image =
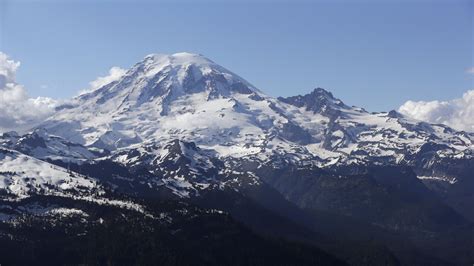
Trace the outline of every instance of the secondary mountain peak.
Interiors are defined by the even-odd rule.
[[[283,98],[284,97],[278,97],[279,100],[292,105],[299,107],[305,107],[309,111],[313,111],[314,113],[329,114],[333,113],[333,111],[342,108],[349,108],[341,100],[334,97],[332,93],[322,88],[316,88],[311,92],[305,95],[301,95]]]

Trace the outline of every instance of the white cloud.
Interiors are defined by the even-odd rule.
[[[455,129],[474,132],[474,90],[469,90],[460,98],[447,101],[432,101],[428,102],[422,101],[408,101],[399,108],[399,112],[413,118],[433,123],[440,123],[445,124]]]
[[[469,68],[465,71],[469,74],[474,74],[474,67],[470,67],[472,68]]]
[[[16,72],[20,65],[20,63],[10,59],[6,54],[0,52],[0,132],[15,130],[20,132],[29,129],[33,127],[48,117],[54,112],[54,108],[58,102],[50,98],[43,97],[33,98],[29,97],[24,87],[16,82]]]
[[[93,81],[89,83],[90,87],[90,88],[80,91],[79,94],[80,95],[94,91],[105,85],[106,85],[121,78],[126,72],[126,70],[116,66],[114,66],[109,70],[109,74],[108,75],[103,77],[99,77]]]

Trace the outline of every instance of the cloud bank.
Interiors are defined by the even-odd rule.
[[[413,118],[433,123],[441,123],[449,126],[455,129],[474,132],[474,90],[469,90],[460,98],[447,101],[431,101],[427,102],[423,101],[408,101],[399,108],[399,112]]]
[[[79,95],[80,95],[94,91],[105,85],[117,80],[121,78],[126,72],[126,70],[116,66],[114,66],[109,70],[109,74],[108,75],[103,77],[99,77],[93,81],[92,81],[88,84],[91,86],[87,89],[80,91]]]
[[[43,97],[33,98],[30,97],[24,87],[16,82],[16,70],[20,67],[20,63],[10,59],[6,54],[0,52],[0,132],[12,131],[12,130],[21,132],[31,128],[43,121],[54,112],[54,108],[57,104],[57,101],[50,98]]]

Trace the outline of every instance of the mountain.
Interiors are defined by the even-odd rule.
[[[346,104],[326,90],[318,88],[306,95],[280,98],[268,96],[237,75],[201,55],[180,53],[171,55],[151,54],[133,66],[119,79],[90,92],[78,96],[59,107],[54,115],[27,134],[20,136],[12,132],[0,136],[0,145],[5,154],[1,161],[5,167],[3,192],[24,191],[29,198],[54,196],[45,192],[51,184],[56,196],[69,200],[77,198],[66,195],[63,188],[67,184],[78,190],[88,186],[85,195],[92,199],[100,191],[95,208],[114,208],[112,202],[120,201],[120,206],[134,206],[142,220],[153,214],[148,210],[161,209],[164,201],[187,205],[186,209],[217,210],[230,215],[232,221],[215,230],[218,235],[229,225],[238,222],[258,233],[305,243],[329,253],[351,264],[425,265],[462,264],[472,259],[471,247],[474,216],[474,179],[471,174],[474,169],[474,134],[454,130],[444,125],[432,124],[407,118],[395,111],[374,113]],[[28,162],[30,172],[21,172],[22,162]],[[30,177],[40,189],[30,189]],[[57,171],[45,171],[48,167]]]
[[[226,165],[247,162],[273,165],[289,163],[295,165],[335,169],[348,165],[399,165],[412,167],[419,179],[428,184],[435,183],[431,188],[444,195],[447,188],[473,181],[468,174],[472,168],[473,134],[454,130],[444,125],[436,125],[410,119],[394,111],[371,114],[362,108],[348,106],[329,92],[319,87],[307,95],[276,99],[264,94],[246,81],[201,55],[185,53],[171,55],[149,55],[126,72],[123,77],[94,91],[79,96],[63,107],[51,118],[40,126],[50,133],[91,148],[111,151],[113,160],[128,166],[139,164],[159,176],[164,175],[156,171],[161,163],[161,157],[167,153],[167,145],[177,140],[197,146],[206,161],[219,160]],[[207,175],[204,182],[191,180],[162,178],[154,183],[173,184],[176,194],[188,195],[187,187],[195,190],[226,177],[217,177],[215,169],[212,174]],[[469,215],[471,208],[452,203],[453,207]],[[458,170],[458,164],[467,170]],[[249,177],[255,183],[258,177]],[[203,173],[209,169],[200,169]]]
[[[282,154],[297,153],[322,166],[344,161],[345,164],[377,161],[398,163],[409,160],[409,156],[417,154],[433,144],[441,157],[462,158],[472,158],[473,133],[458,132],[444,125],[434,125],[406,118],[394,111],[386,113],[369,113],[362,108],[348,106],[328,92],[319,88],[307,95],[276,99],[264,94],[238,76],[200,55],[184,53],[172,55],[150,55],[127,71],[123,77],[94,91],[79,96],[66,105],[51,118],[40,126],[52,134],[86,146],[107,149],[113,151],[139,144],[162,143],[176,139],[194,142],[200,147],[213,150],[221,157],[256,157],[261,160],[268,160],[272,154]]]
[[[225,140],[234,127],[242,128],[247,126],[257,128],[253,119],[233,96],[259,98],[260,95],[255,88],[239,77],[201,56],[191,54],[182,53],[169,56],[161,55],[150,55],[127,71],[121,79],[104,86],[93,92],[79,96],[42,126],[48,131],[81,144],[92,146],[106,147],[113,150],[147,141],[160,141],[164,133],[168,139],[194,135],[195,140],[209,136],[221,136],[214,143]],[[226,113],[231,115],[235,113],[235,117],[225,117]],[[212,117],[220,120],[208,119]]]

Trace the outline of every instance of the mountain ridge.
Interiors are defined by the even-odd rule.
[[[472,226],[474,207],[474,180],[471,174],[474,169],[474,134],[454,130],[449,127],[410,119],[394,111],[371,113],[360,107],[349,106],[326,90],[317,88],[305,95],[275,98],[265,94],[240,77],[201,55],[180,53],[171,55],[151,54],[130,68],[122,77],[95,90],[78,96],[60,108],[53,116],[25,135],[7,133],[0,136],[0,162],[6,164],[12,160],[1,156],[1,150],[10,151],[20,157],[39,161],[50,167],[60,167],[62,180],[56,182],[58,188],[73,175],[97,182],[106,194],[126,198],[119,201],[137,206],[144,202],[161,200],[196,203],[205,206],[219,206],[226,212],[235,214],[235,218],[251,227],[262,228],[262,221],[255,220],[264,210],[266,217],[283,216],[283,220],[273,225],[272,232],[284,231],[299,240],[307,239],[300,233],[284,227],[292,222],[319,233],[315,214],[336,218],[340,227],[345,216],[355,220],[363,228],[377,231],[377,250],[391,249],[381,257],[392,259],[392,251],[408,265],[415,261],[398,242],[390,244],[391,234],[398,234],[413,241],[413,249],[419,250],[427,261],[432,260],[423,246],[436,237],[445,237],[450,231],[463,232]],[[28,190],[27,177],[19,174],[18,180],[24,180],[22,196],[34,198],[38,191]],[[0,180],[8,187],[11,173],[0,172]],[[325,217],[320,225],[338,231]],[[206,202],[206,197],[222,199],[224,203]],[[447,255],[433,260],[446,261]],[[443,241],[436,249],[449,245]],[[43,175],[36,170],[38,178]]]

